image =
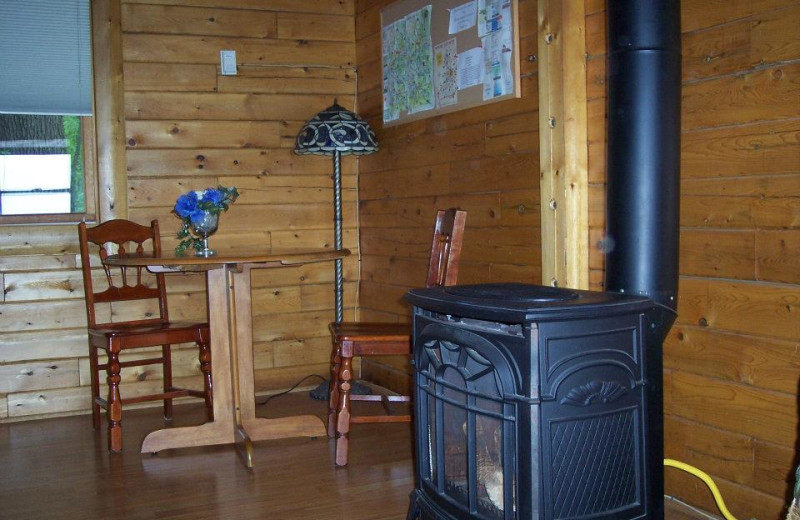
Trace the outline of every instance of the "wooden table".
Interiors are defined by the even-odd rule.
[[[303,415],[271,419],[255,417],[255,397],[253,363],[251,294],[251,268],[276,268],[337,259],[349,255],[349,250],[316,249],[312,250],[262,250],[222,252],[213,257],[178,256],[164,251],[159,256],[130,254],[108,256],[106,264],[121,266],[143,266],[154,272],[206,271],[208,285],[207,291],[211,334],[212,374],[214,421],[197,426],[170,428],[154,431],[146,436],[141,447],[141,453],[154,453],[164,449],[225,444],[235,444],[247,467],[252,467],[252,441],[293,437],[326,437],[326,428],[317,416]]]

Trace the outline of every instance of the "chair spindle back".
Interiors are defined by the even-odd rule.
[[[143,280],[144,267],[121,267],[113,269],[104,262],[110,254],[122,254],[131,253],[139,255],[150,253],[158,255],[161,250],[158,220],[153,220],[150,226],[143,226],[127,220],[114,219],[90,228],[82,221],[79,225],[79,240],[88,322],[90,329],[99,325],[96,321],[95,304],[148,299],[158,299],[160,316],[153,319],[135,320],[135,323],[164,322],[169,320],[163,274],[155,273],[156,287],[148,287]],[[105,275],[106,283],[101,291],[95,290],[91,272],[90,245],[96,245]],[[152,245],[148,252],[144,246],[148,239]]]

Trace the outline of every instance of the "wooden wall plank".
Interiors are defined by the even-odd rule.
[[[794,446],[797,428],[796,411],[796,402],[793,395],[766,391],[743,385],[736,385],[706,377],[680,372],[673,372],[665,380],[665,414],[676,415],[710,426],[729,431],[735,431],[789,448]]]
[[[122,30],[126,33],[148,33],[225,36],[256,38],[275,38],[278,32],[277,22],[279,14],[272,12],[238,9],[221,9],[139,4],[122,4]]]
[[[683,32],[691,32],[728,22],[749,17],[772,10],[784,8],[793,4],[793,0],[689,0],[682,3],[681,16],[681,23]]]
[[[128,62],[123,64],[123,70],[126,91],[198,91],[213,92],[217,87],[217,66],[213,64],[189,64]]]
[[[353,15],[355,11],[355,0],[337,0],[333,2],[329,0],[304,0],[300,2],[296,0],[237,0],[236,7],[242,9],[251,9],[255,10],[318,13],[349,15]],[[223,8],[229,8],[231,4],[230,0],[123,0],[124,3],[133,4],[150,4]]]
[[[704,81],[693,84],[687,84],[683,89],[683,99],[682,124],[683,128],[700,128],[793,118],[797,117],[797,107],[800,102],[800,62],[773,68],[749,71],[740,75],[727,76],[711,81]]]
[[[711,231],[683,228],[680,235],[680,256],[679,261],[682,273],[686,275],[731,278],[750,280],[754,279],[755,273],[755,234],[751,231]]]
[[[281,125],[280,121],[169,121],[147,121],[137,120],[126,123],[126,142],[129,148],[201,148],[205,147],[224,148],[276,148],[280,146]]]
[[[353,17],[315,14],[293,13],[278,13],[277,20],[277,37],[281,39],[292,39],[338,41],[350,43],[354,41],[355,21]]]
[[[682,72],[684,79],[690,80],[733,73],[742,70],[791,60],[800,54],[800,43],[795,36],[800,22],[800,6],[796,5],[785,9],[773,10],[703,31],[686,34],[682,42]]]
[[[74,360],[64,360],[56,362],[28,362],[4,365],[0,365],[0,392],[5,394],[19,392],[29,391],[33,389],[46,389],[73,386],[78,385],[78,362]]]
[[[340,96],[344,101],[352,98],[355,88],[355,78],[356,74],[351,67],[332,67],[309,66],[299,67],[243,65],[236,76],[218,76],[217,81],[217,91],[222,92],[236,92],[282,94],[326,94],[330,96]]]
[[[173,93],[131,92],[125,96],[125,113],[127,119],[173,120],[171,119],[260,121],[271,120],[306,120],[315,114],[309,111],[309,107],[328,107],[331,101],[330,96],[318,94],[276,95],[232,93],[193,93],[189,95],[182,93]],[[340,104],[346,108],[353,108],[344,97]]]
[[[782,174],[778,175],[764,175],[733,178],[716,178],[684,179],[681,183],[681,190],[682,194],[690,196],[704,195],[729,196],[754,196],[766,198],[795,197],[800,197],[800,184],[797,180],[797,174]]]
[[[755,227],[770,228],[779,228],[796,227],[798,223],[798,201],[796,197],[772,197],[754,196],[746,197],[722,196],[685,196],[681,209],[681,225],[686,226],[706,226],[710,228],[751,228]]]
[[[35,270],[40,271],[55,269],[71,268],[76,267],[76,254],[62,254],[52,255],[40,254],[38,255],[22,255],[0,256],[0,272],[21,271]]]
[[[790,394],[797,390],[797,375],[800,370],[800,355],[797,351],[797,341],[736,333],[690,324],[681,323],[671,329],[664,346],[664,364],[666,368],[727,381]]]
[[[128,160],[128,173],[130,177],[185,176],[191,177],[198,176],[271,175],[318,175],[332,173],[332,164],[330,158],[318,156],[299,156],[286,149],[204,149],[156,150],[129,150],[127,154]],[[342,175],[354,174],[355,170],[354,161],[346,160],[342,162]],[[4,247],[0,243],[0,251]]]
[[[799,229],[774,231],[760,231],[756,233],[756,279],[777,282],[782,282],[800,285],[800,222],[795,222],[794,227]],[[796,212],[800,220],[800,206]]]
[[[796,317],[800,311],[800,295],[794,286],[787,284],[773,284],[681,277],[678,316],[678,323],[702,323],[715,329],[781,339],[796,340],[800,335],[800,321]]]
[[[730,126],[692,131],[683,133],[681,147],[681,170],[683,179],[719,177],[737,177],[745,175],[756,175],[790,173],[796,173],[800,168],[800,156],[797,152],[797,148],[800,143],[800,118],[781,121],[770,121],[738,126]]]
[[[314,40],[286,40],[205,36],[195,36],[160,34],[133,34],[123,35],[123,56],[125,61],[200,64],[215,64],[219,62],[219,49],[232,49],[237,51],[237,62],[242,63],[255,63],[263,65],[311,65],[354,66],[355,58],[352,44],[348,42],[334,42]]]

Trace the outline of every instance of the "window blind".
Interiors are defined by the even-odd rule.
[[[91,33],[89,0],[0,0],[0,113],[56,115],[92,115]]]

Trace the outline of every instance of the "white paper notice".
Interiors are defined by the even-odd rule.
[[[483,74],[484,54],[482,48],[477,47],[458,54],[457,63],[458,89],[462,89],[483,83]]]
[[[512,93],[514,88],[514,78],[511,66],[512,46],[510,28],[505,29],[491,33],[482,39],[484,52],[484,66],[485,70],[483,99],[486,100]]]
[[[510,0],[479,0],[478,7],[478,36],[483,37],[490,33],[498,31],[511,26]]]
[[[463,31],[476,25],[477,5],[476,0],[473,0],[468,2],[450,10],[449,25],[449,34],[454,34]]]

